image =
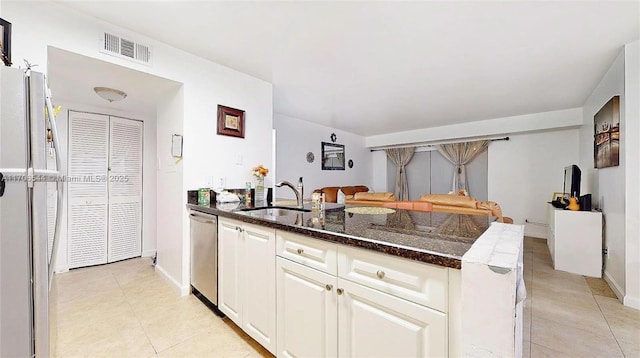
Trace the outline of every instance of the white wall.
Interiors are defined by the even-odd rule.
[[[107,107],[99,107],[69,102],[64,100],[57,100],[54,95],[53,100],[56,106],[61,105],[62,109],[56,117],[61,144],[61,148],[65,159],[62,164],[61,172],[67,176],[68,152],[68,119],[69,111],[86,112],[102,114],[143,121],[144,125],[143,154],[143,183],[142,250],[143,256],[152,256],[156,251],[156,176],[156,119],[146,117],[140,114],[115,110]],[[61,233],[55,272],[63,272],[68,270],[68,252],[67,229],[68,220],[67,211],[67,200],[66,193],[69,193],[65,182],[65,195],[63,201],[63,210],[61,218],[63,223]]]
[[[299,177],[303,176],[305,191],[305,197],[309,198],[313,190],[328,186],[365,185],[372,189],[371,171],[373,154],[364,145],[364,137],[282,115],[274,114],[274,125],[277,135],[276,152],[278,168],[276,181],[285,180],[295,183]],[[338,136],[335,143],[345,145],[345,161],[352,159],[354,163],[353,169],[345,165],[345,170],[321,170],[321,142],[331,142],[330,136],[333,132]],[[288,188],[276,188],[276,198],[295,198],[293,191]],[[307,163],[306,156],[308,152],[312,152],[315,157],[314,163]]]
[[[564,178],[564,167],[569,165],[578,163],[578,129],[570,129],[517,135],[510,135],[510,141],[495,141],[489,145],[488,154],[488,200],[497,202],[501,207],[504,215],[513,218],[515,224],[521,224],[525,225],[525,235],[537,237],[546,237],[547,226],[532,224],[524,224],[526,220],[547,225],[547,202],[551,200],[553,193],[562,191]]]
[[[585,103],[583,109],[584,124],[580,130],[580,157],[584,167],[589,169],[587,181],[582,184],[596,194],[593,198],[598,201],[606,221],[605,230],[605,246],[609,249],[604,261],[605,269],[604,274],[605,278],[623,301],[625,305],[640,309],[640,209],[637,205],[640,201],[640,139],[640,65],[640,41],[635,41],[624,48]],[[620,166],[593,170],[593,116],[614,95],[620,95]]]
[[[188,289],[189,281],[188,219],[185,206],[187,189],[196,188],[206,184],[206,176],[225,176],[227,187],[242,187],[246,181],[251,180],[250,168],[260,163],[271,167],[272,129],[272,85],[268,83],[211,62],[151,39],[66,8],[63,4],[47,2],[1,2],[3,18],[11,19],[13,32],[12,55],[18,65],[23,58],[39,65],[38,71],[47,72],[47,47],[51,46],[78,54],[99,59],[182,83],[183,110],[172,117],[158,122],[158,157],[164,156],[165,143],[170,142],[172,134],[184,134],[184,161],[171,179],[158,179],[158,224],[157,232],[158,252],[158,266],[184,293]],[[153,50],[153,62],[150,67],[103,54],[98,51],[100,36],[103,30],[150,45]],[[244,139],[217,136],[214,127],[218,104],[246,110],[246,131]],[[236,165],[238,153],[242,156],[242,164]]]
[[[624,91],[624,52],[621,52],[583,106],[583,116],[584,124],[580,129],[580,140],[579,145],[580,151],[581,167],[585,178],[586,192],[592,192],[596,207],[602,209],[605,222],[604,238],[605,246],[608,250],[608,254],[604,256],[604,276],[612,285],[614,290],[623,296],[625,291],[625,176],[626,152],[625,148],[627,144],[625,112],[626,97]],[[598,169],[594,169],[593,155],[594,115],[615,95],[620,95],[620,127],[621,131],[620,142],[620,166]]]
[[[517,133],[542,131],[576,127],[582,125],[582,108],[577,108],[562,110],[529,114],[510,117],[498,118],[444,126],[421,129],[366,137],[366,146],[371,147],[379,147],[417,143],[424,143],[455,140],[460,141],[465,138],[471,140],[478,137],[499,136]]]
[[[625,203],[626,251],[625,255],[626,267],[626,290],[624,300],[624,304],[640,310],[640,205],[640,147],[640,40],[625,46],[625,89],[626,105],[624,109],[625,117],[631,119],[626,122],[625,135],[627,139],[626,154],[626,188]]]
[[[185,289],[182,283],[184,254],[183,243],[183,223],[180,219],[184,212],[183,191],[183,177],[184,165],[183,161],[174,159],[171,154],[171,145],[170,138],[175,133],[183,133],[183,122],[174,120],[184,112],[184,90],[182,87],[166,95],[158,107],[157,120],[157,195],[159,204],[156,211],[157,215],[157,231],[163,235],[158,235],[157,242],[157,255],[158,259],[157,268],[178,287]]]

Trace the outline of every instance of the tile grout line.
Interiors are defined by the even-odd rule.
[[[541,343],[537,342],[533,342],[533,339],[530,339],[530,345],[536,344],[541,347],[543,347],[552,351],[560,353],[563,355],[570,356],[570,353],[565,353],[567,352],[560,351],[555,348],[549,347]],[[533,327],[533,288],[532,286],[531,294],[532,292],[531,301],[531,323]],[[593,298],[593,293],[591,289],[587,283],[583,275],[582,277],[584,282],[589,288],[589,292],[597,305],[598,303],[594,296]],[[616,340],[616,343],[621,352],[622,350],[618,341],[612,331],[611,334]],[[534,274],[531,277],[531,284],[533,287]],[[606,323],[606,318],[598,305],[598,308],[605,319]],[[532,269],[534,269],[534,264],[532,259]],[[531,357],[531,345],[530,347],[529,353]],[[555,322],[561,324],[561,322]],[[610,332],[611,330],[610,326],[609,328]],[[622,352],[623,356],[624,356],[624,352]],[[580,329],[579,327],[575,329]],[[608,321],[607,324],[608,327]]]
[[[149,344],[155,352],[155,357],[159,353],[156,349],[156,348],[151,341],[139,317],[131,303],[129,302],[129,298],[126,294],[117,276],[113,272],[109,272],[111,273],[118,284],[123,296],[126,303],[129,307],[136,318],[136,320],[140,328],[144,334]]]
[[[132,305],[129,301],[130,297],[125,294],[123,289],[123,294],[127,303],[132,310],[134,315],[136,316],[137,321],[154,351],[156,356],[161,353],[166,351],[176,346],[181,344],[190,339],[191,339],[199,334],[194,334],[194,335],[184,339],[184,340],[169,346],[164,349],[159,351],[156,347],[151,341],[143,324],[142,323],[140,318],[136,311]],[[153,268],[154,274],[158,273]],[[116,279],[116,280],[120,286],[120,282]]]
[[[533,339],[530,339],[530,346],[529,355],[531,358],[531,353],[532,345],[535,344],[537,345],[545,348],[552,351],[557,352],[563,355],[570,355],[567,353],[559,351],[555,348],[549,347],[541,343],[537,342],[533,342]],[[531,323],[530,332],[531,334],[533,319],[533,287],[531,289],[531,312],[532,310],[531,319]],[[532,287],[533,285],[534,276],[532,271],[531,285],[532,283]],[[534,270],[534,265],[533,261],[536,261],[532,259],[532,270]],[[534,253],[531,254],[535,257]]]
[[[600,304],[593,293],[592,292],[592,296],[596,302],[596,304],[606,322],[608,328],[615,340],[624,358],[626,355],[620,344],[618,337],[615,334],[611,328],[609,321],[606,316],[601,307]]]
[[[595,301],[598,310],[593,312],[600,312],[601,318],[603,318],[608,327],[610,335],[614,338],[618,347],[618,351],[623,358],[628,356],[622,348],[622,339],[615,335],[610,324],[611,319],[606,316],[603,307],[596,297],[607,297],[596,294],[596,292],[591,289],[591,287],[587,281],[586,277],[579,275],[582,279],[580,283],[585,284],[588,289],[588,293],[592,300]],[[537,269],[539,264],[543,269],[547,267],[548,251],[537,250],[540,248],[536,245],[530,246],[532,256],[531,265],[532,275]],[[533,340],[533,334],[530,340],[530,355],[533,344],[543,347],[552,351],[561,352],[556,348],[549,347],[546,345]],[[531,330],[534,319],[539,320],[533,313],[534,304],[533,301],[535,296],[533,287],[527,292],[531,292],[531,306],[532,310],[531,323]],[[535,282],[541,282],[540,276],[535,278],[533,274],[531,277],[531,281],[532,287]],[[540,262],[536,264],[534,259],[539,259]],[[611,347],[612,351],[610,353],[612,355],[615,348]],[[570,353],[561,353],[564,354],[572,354]],[[562,322],[558,322],[557,323],[562,324]]]

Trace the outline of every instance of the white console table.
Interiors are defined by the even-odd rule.
[[[554,269],[592,277],[602,277],[602,213],[595,211],[574,211],[558,209],[548,204],[548,233],[547,244],[553,261]]]

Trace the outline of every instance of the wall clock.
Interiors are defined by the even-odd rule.
[[[306,159],[308,163],[313,163],[313,162],[315,158],[313,153],[312,152],[308,152],[306,156]]]

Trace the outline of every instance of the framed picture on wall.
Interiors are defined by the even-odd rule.
[[[244,111],[242,110],[232,108],[221,105],[218,105],[218,116],[217,135],[223,135],[244,138]]]
[[[608,167],[619,166],[620,115],[620,96],[614,96],[594,115],[594,168],[604,168]]]
[[[0,48],[1,50],[0,55],[5,66],[11,66],[11,23],[5,20],[0,18]]]

